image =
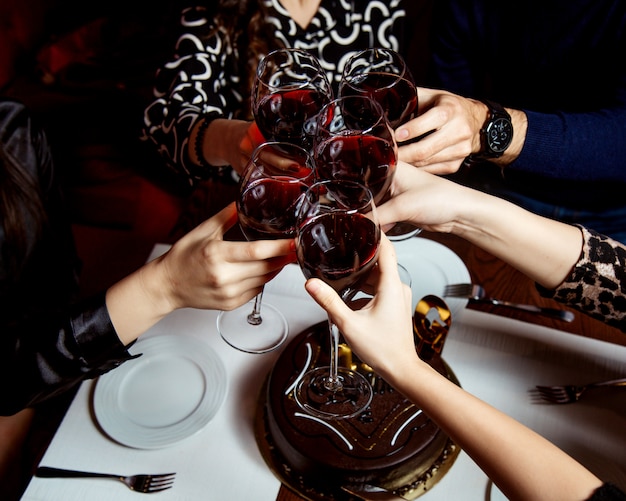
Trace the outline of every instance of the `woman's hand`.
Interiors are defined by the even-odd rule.
[[[264,284],[276,276],[287,263],[295,262],[295,245],[293,239],[264,240],[249,242],[223,240],[224,233],[237,222],[236,206],[232,203],[216,215],[201,224],[174,244],[170,250],[112,286],[107,292],[106,301],[111,319],[121,341],[126,345],[135,339],[163,317],[176,309],[187,308],[230,310],[242,305],[260,292]]]
[[[164,290],[172,300],[172,309],[185,307],[226,310],[234,309],[252,298],[262,290],[263,285],[274,277],[287,264],[295,261],[295,249],[293,240],[289,239],[251,241],[223,241],[223,234],[237,222],[237,213],[233,202],[215,216],[201,224],[176,243],[160,260],[161,274],[164,281]]]
[[[332,288],[319,279],[309,279],[305,285],[308,292],[319,305],[326,310],[330,317],[334,321],[352,349],[360,359],[369,365],[383,377],[387,376],[399,371],[402,366],[408,367],[418,362],[412,331],[412,304],[410,288],[401,282],[398,273],[394,247],[388,239],[383,236],[378,261],[378,279],[373,298],[360,310],[353,311]]]
[[[583,242],[581,230],[577,227],[539,216],[501,198],[470,188],[399,161],[391,188],[391,199],[378,207],[379,222],[385,231],[397,221],[407,221],[426,230],[454,234],[483,249],[513,266],[533,280],[548,288],[554,288],[563,282],[579,258]]]
[[[410,222],[426,230],[445,233],[452,232],[456,224],[460,223],[461,219],[469,217],[476,206],[479,193],[446,179],[432,174],[403,162],[399,162],[390,190],[391,198],[378,207],[379,222],[385,231],[395,223],[401,221]]]

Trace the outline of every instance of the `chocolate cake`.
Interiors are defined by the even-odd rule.
[[[375,391],[370,407],[360,415],[349,419],[325,420],[309,415],[298,406],[293,395],[294,384],[302,373],[314,366],[328,365],[328,328],[325,322],[316,325],[300,334],[286,347],[269,375],[262,397],[266,437],[273,456],[271,466],[279,476],[298,491],[310,490],[321,494],[320,499],[346,499],[332,495],[341,491],[341,487],[367,483],[387,488],[403,495],[418,488],[424,490],[433,484],[426,481],[438,473],[445,473],[458,454],[458,449],[440,429],[418,408],[396,391],[357,358],[344,343],[340,350],[340,365],[354,368],[367,377]],[[441,357],[435,356],[428,362],[442,374],[451,377],[449,370]],[[409,499],[419,496],[414,492]]]

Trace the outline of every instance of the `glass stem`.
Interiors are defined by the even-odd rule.
[[[333,392],[340,391],[343,387],[343,386],[338,376],[339,342],[339,331],[336,325],[330,319],[328,320],[330,339],[330,365],[329,374],[324,383],[325,388]]]
[[[263,295],[264,290],[262,290],[255,298],[254,304],[252,312],[248,315],[247,320],[249,324],[254,325],[259,325],[263,322],[261,315],[261,307]]]

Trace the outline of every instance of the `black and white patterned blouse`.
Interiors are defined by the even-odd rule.
[[[225,42],[223,33],[206,36],[212,32],[213,22],[207,15],[206,8],[198,6],[184,10],[181,19],[183,31],[177,42],[174,57],[158,71],[154,90],[155,100],[146,108],[144,116],[144,140],[151,141],[173,170],[187,177],[190,182],[209,177],[210,173],[190,161],[186,153],[189,134],[199,117],[212,114],[230,119],[242,106],[242,101],[251,98],[238,92],[239,76],[231,68],[235,67],[240,55]],[[314,54],[328,73],[329,79],[336,87],[346,60],[357,51],[370,47],[390,48],[404,54],[408,38],[414,35],[407,33],[406,0],[322,0],[317,12],[306,29],[299,26],[277,0],[262,0],[270,16],[265,21],[275,27],[275,35],[285,47],[304,49]]]

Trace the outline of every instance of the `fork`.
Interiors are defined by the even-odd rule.
[[[37,468],[35,473],[36,477],[49,478],[107,478],[119,480],[132,490],[144,493],[153,493],[162,491],[171,488],[173,484],[175,473],[159,474],[150,475],[146,474],[127,476],[115,474],[100,473],[96,473],[55,468],[42,466]]]
[[[550,403],[564,404],[578,401],[583,393],[590,389],[610,386],[619,387],[621,386],[626,387],[626,378],[610,380],[592,383],[584,385],[563,385],[547,386],[537,385],[531,393]]]
[[[467,298],[476,303],[483,303],[506,307],[542,315],[567,322],[573,321],[574,317],[573,312],[559,309],[541,307],[534,305],[522,304],[504,301],[488,297],[483,287],[477,284],[465,283],[460,283],[456,284],[450,284],[445,286],[443,294],[444,297],[460,297]]]

